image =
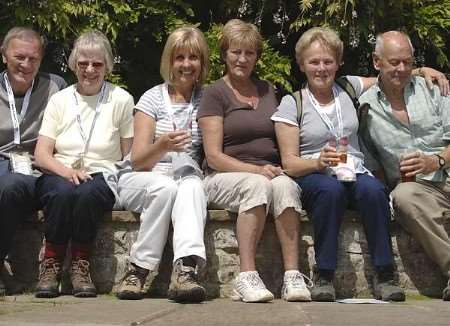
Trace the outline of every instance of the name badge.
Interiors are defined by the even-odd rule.
[[[9,154],[10,156],[10,164],[12,172],[16,173],[20,173],[26,175],[31,175],[32,173],[32,163],[31,158],[29,154],[25,152],[21,153],[20,153],[13,152]]]

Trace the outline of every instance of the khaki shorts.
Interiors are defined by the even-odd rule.
[[[205,188],[210,205],[222,208],[239,214],[257,206],[265,205],[267,213],[272,215],[276,218],[283,213],[286,208],[294,208],[294,210],[301,214],[302,210],[300,199],[301,191],[300,187],[289,177],[284,175],[278,176],[270,180],[264,176],[255,173],[239,172],[217,172],[207,176],[204,181]]]

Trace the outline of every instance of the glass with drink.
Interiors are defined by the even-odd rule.
[[[402,151],[401,151],[399,155],[399,165],[400,179],[402,183],[405,182],[414,182],[415,180],[415,176],[407,176],[406,173],[408,172],[402,171],[400,169],[400,165],[403,160],[411,158],[410,155],[414,153],[415,153],[415,151],[411,149],[406,149]]]

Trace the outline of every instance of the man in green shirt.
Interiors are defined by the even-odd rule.
[[[450,238],[442,225],[437,222],[450,208],[450,147],[450,97],[442,96],[437,85],[429,90],[423,78],[411,76],[414,62],[412,43],[406,34],[394,30],[378,36],[373,58],[374,66],[379,72],[378,82],[360,97],[361,106],[370,105],[368,113],[362,123],[361,137],[366,159],[366,165],[385,180],[392,191],[391,195],[396,219],[423,247],[432,260],[437,263],[446,277],[450,279]],[[450,280],[443,292],[443,300],[450,301]]]

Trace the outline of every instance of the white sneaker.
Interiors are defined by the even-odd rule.
[[[234,286],[233,293],[231,297],[233,301],[254,302],[265,302],[272,301],[274,298],[273,294],[266,288],[259,275],[257,271],[250,271],[248,272],[241,272],[235,281]]]
[[[306,278],[311,282],[309,279],[297,270],[293,270],[291,271],[286,271],[284,275],[284,279],[281,294],[282,299],[289,301],[311,301],[311,294],[306,285],[304,278]]]

